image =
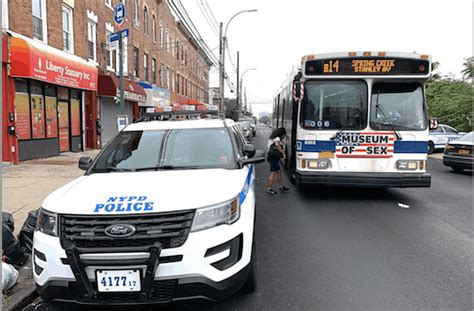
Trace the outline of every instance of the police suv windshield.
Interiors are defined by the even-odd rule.
[[[226,128],[206,128],[204,129],[179,129],[132,131],[124,131],[118,134],[99,156],[91,171],[96,172],[121,171],[138,171],[142,170],[216,168],[232,169],[238,167],[235,159],[231,139]]]

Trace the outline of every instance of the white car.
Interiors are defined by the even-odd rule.
[[[429,131],[428,146],[428,153],[433,153],[437,149],[441,149],[445,148],[446,144],[451,141],[457,139],[461,137],[467,133],[460,132],[454,128],[448,125],[439,124],[437,128]]]
[[[263,152],[244,142],[233,120],[196,120],[140,122],[129,125],[112,140],[95,159],[81,157],[79,167],[86,170],[85,175],[67,184],[49,195],[44,201],[40,210],[34,240],[33,272],[38,292],[50,309],[60,309],[56,302],[73,302],[90,306],[101,305],[151,305],[200,298],[214,301],[224,299],[240,289],[251,293],[256,287],[256,266],[254,236],[255,211],[254,164],[264,161]]]

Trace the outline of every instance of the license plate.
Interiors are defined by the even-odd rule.
[[[99,292],[135,292],[141,290],[141,281],[140,270],[97,270],[96,273],[98,289]]]
[[[461,149],[457,151],[459,152],[457,153],[465,155],[469,155],[469,150],[465,149]]]

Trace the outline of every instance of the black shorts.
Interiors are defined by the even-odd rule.
[[[279,171],[280,169],[279,159],[277,158],[267,158],[268,163],[269,161],[270,167],[270,171],[273,172]]]

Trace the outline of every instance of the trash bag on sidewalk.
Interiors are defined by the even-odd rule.
[[[29,212],[28,216],[23,225],[19,234],[18,238],[21,246],[26,249],[28,253],[32,253],[33,237],[37,220],[38,213],[38,209],[33,211]]]
[[[3,262],[2,263],[2,293],[9,289],[15,285],[17,281],[19,276],[19,272],[10,264]]]
[[[5,262],[11,264],[21,266],[27,261],[29,256],[25,252],[25,251],[21,246],[19,242],[13,234],[9,227],[4,223],[2,225],[2,240],[3,256],[5,256]]]
[[[7,225],[11,231],[12,232],[14,232],[14,220],[12,216],[12,214],[6,212],[2,212],[2,223]]]

